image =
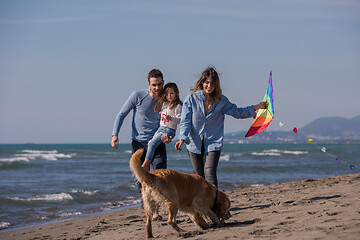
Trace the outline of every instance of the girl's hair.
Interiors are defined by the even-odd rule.
[[[163,103],[167,102],[167,100],[166,98],[168,89],[172,89],[175,93],[176,95],[174,100],[170,102],[170,109],[172,109],[178,105],[178,104],[182,104],[182,102],[179,97],[179,90],[176,84],[172,82],[168,82],[170,83],[165,84],[162,94],[157,103],[155,106],[154,111],[156,112],[163,104]]]
[[[214,90],[213,91],[210,95],[209,104],[209,109],[216,102],[221,100],[222,96],[222,90],[220,86],[220,81],[219,76],[215,68],[216,67],[211,66],[206,69],[203,72],[201,76],[194,85],[194,87],[188,90],[194,93],[195,92],[201,90],[203,90],[203,83],[209,78],[215,86]]]

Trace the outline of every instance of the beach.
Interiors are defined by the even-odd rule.
[[[181,239],[185,238],[196,239],[359,239],[360,235],[360,174],[347,175],[313,179],[305,179],[296,181],[255,186],[250,186],[226,191],[231,201],[231,207],[230,211],[232,215],[220,228],[212,228],[205,230],[200,229],[191,222],[186,214],[179,212],[177,219],[179,226],[185,231],[180,235],[167,224],[167,216],[164,211],[160,211],[164,220],[153,222],[153,232],[155,239]],[[18,240],[23,239],[146,239],[145,222],[145,214],[140,206],[127,209],[73,219],[19,230],[0,233],[0,239]]]

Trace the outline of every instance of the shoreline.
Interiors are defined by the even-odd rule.
[[[5,228],[0,228],[0,234],[2,233],[23,230],[29,228],[34,228],[50,224],[54,224],[65,221],[69,221],[74,220],[80,218],[105,214],[125,210],[131,208],[140,207],[142,203],[134,203],[132,204],[126,205],[119,207],[101,211],[97,212],[84,213],[84,214],[68,216],[69,217],[60,217],[50,220],[45,220],[32,223],[22,224],[14,226],[10,224],[10,226]],[[225,190],[223,189],[221,190],[226,191],[237,189],[241,189],[247,187],[254,187],[263,186],[267,184],[241,184]],[[141,199],[141,195],[139,195],[139,199]]]
[[[167,215],[163,210],[159,211],[164,220],[153,222],[153,234],[156,239],[179,239],[191,237],[195,239],[276,239],[280,238],[293,239],[357,239],[360,234],[360,203],[359,199],[360,193],[360,174],[353,174],[324,178],[310,179],[256,186],[251,186],[225,191],[231,201],[231,218],[224,223],[222,227],[202,230],[189,221],[186,214],[179,212],[177,219],[179,226],[187,232],[181,236],[167,224]],[[135,239],[146,239],[145,220],[145,214],[139,205],[125,209],[115,209],[110,212],[95,214],[65,220],[16,230],[14,229],[0,231],[0,239]]]
[[[11,227],[0,229],[0,234],[3,233],[8,232],[19,231],[24,230],[30,228],[34,228],[39,227],[50,224],[55,224],[66,221],[71,221],[80,218],[95,216],[104,214],[108,214],[114,212],[122,211],[127,209],[132,208],[140,207],[142,205],[139,203],[135,203],[130,205],[122,206],[117,208],[101,211],[99,212],[87,213],[79,215],[75,215],[68,217],[60,218],[42,222],[38,222],[36,223],[23,225]]]

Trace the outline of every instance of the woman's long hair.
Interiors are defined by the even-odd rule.
[[[157,112],[160,107],[161,110],[161,106],[166,102],[167,102],[166,96],[169,89],[172,89],[175,93],[176,95],[174,100],[170,102],[170,104],[169,108],[172,109],[178,105],[178,104],[182,104],[182,102],[179,97],[179,90],[176,84],[172,82],[168,82],[170,83],[165,84],[162,94],[157,103],[155,106],[154,111]]]
[[[189,89],[189,91],[194,92],[201,90],[203,90],[203,83],[209,78],[215,86],[215,87],[213,91],[210,95],[209,104],[209,109],[210,109],[212,105],[216,102],[221,100],[222,96],[222,90],[220,86],[220,81],[219,76],[215,68],[216,67],[211,66],[206,69],[203,72],[200,78],[198,79],[193,88]]]

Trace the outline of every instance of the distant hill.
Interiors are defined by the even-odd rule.
[[[298,129],[298,134],[296,134],[290,130],[286,131],[271,131],[271,129],[247,138],[245,138],[246,131],[242,131],[238,132],[225,134],[224,139],[224,143],[305,143],[307,138],[312,138],[318,141],[337,142],[340,140],[346,140],[347,142],[360,141],[360,115],[350,119],[339,117],[329,117],[319,118],[313,121],[302,128]]]
[[[307,125],[300,129],[306,134],[312,136],[334,137],[347,138],[351,138],[360,139],[360,115],[350,119],[338,117],[332,117],[320,118],[315,120]]]

